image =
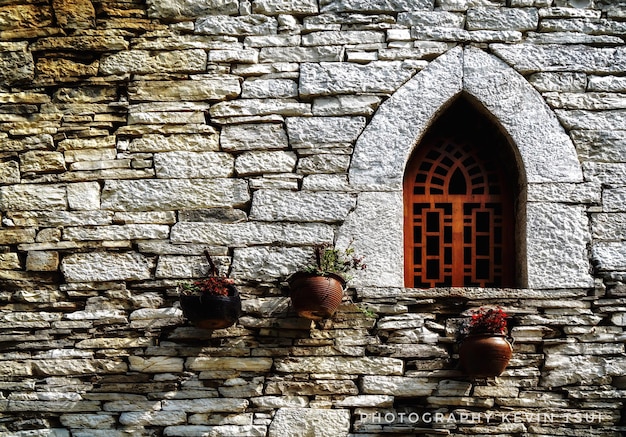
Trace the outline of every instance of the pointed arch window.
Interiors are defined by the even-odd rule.
[[[479,114],[468,102],[462,101],[453,105],[435,124],[421,143],[407,165],[404,182],[405,226],[405,286],[419,288],[461,286],[494,287],[512,287],[515,282],[515,231],[514,214],[515,172],[510,169],[510,157],[506,156],[507,142],[495,125]]]

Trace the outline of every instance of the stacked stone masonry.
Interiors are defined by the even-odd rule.
[[[622,436],[626,427],[626,1],[610,0],[4,0],[0,10],[0,436],[32,437],[213,436],[550,436]],[[519,151],[526,215],[520,218],[522,280],[518,289],[453,288],[417,289],[403,287],[401,182],[407,155],[442,108],[460,94],[471,96],[501,125]],[[297,317],[290,305],[286,278],[308,262],[314,244],[353,242],[372,267],[353,281],[336,316],[318,323]],[[513,318],[514,356],[503,376],[493,379],[470,379],[458,367],[457,327],[475,307],[500,304]],[[243,315],[235,326],[212,332],[195,328],[181,315],[176,284],[208,273],[205,249],[235,281],[243,299]]]

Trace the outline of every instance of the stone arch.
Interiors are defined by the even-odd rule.
[[[338,245],[350,243],[368,259],[369,270],[354,284],[364,286],[403,287],[402,181],[406,164],[414,149],[437,115],[462,93],[477,103],[495,119],[509,138],[517,158],[523,194],[538,186],[553,187],[583,183],[583,176],[573,143],[539,93],[518,73],[499,59],[473,47],[456,47],[440,57],[395,92],[378,110],[357,141],[349,173],[350,184],[359,193],[357,207],[348,217],[339,232]],[[518,209],[518,223],[520,230],[518,255],[521,260],[521,286],[533,288],[563,288],[592,286],[587,245],[590,239],[584,206],[563,203],[556,199],[550,202],[526,201],[524,196]]]

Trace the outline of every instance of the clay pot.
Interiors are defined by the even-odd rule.
[[[299,316],[305,318],[313,320],[319,320],[331,317],[336,311],[342,300],[345,283],[342,277],[331,273],[326,276],[322,276],[301,272],[297,272],[288,279],[290,290],[290,295],[293,307]]]
[[[513,349],[511,344],[504,335],[482,334],[468,335],[461,343],[459,351],[460,362],[461,366],[467,375],[475,377],[493,377],[501,375],[511,359]]]
[[[192,322],[196,327],[204,329],[222,329],[233,325],[238,319],[241,313],[241,299],[238,291],[234,286],[228,285],[229,296],[216,296],[207,294],[197,295],[180,295],[180,301],[181,307],[186,318]]]

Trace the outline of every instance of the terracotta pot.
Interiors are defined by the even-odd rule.
[[[336,311],[342,300],[345,281],[340,276],[333,274],[322,276],[302,272],[298,272],[290,277],[288,280],[291,292],[290,295],[293,306],[298,315],[307,319],[318,320],[331,317]]]
[[[504,335],[481,334],[467,336],[462,342],[459,349],[460,363],[466,374],[475,377],[493,377],[501,375],[511,359],[513,350],[511,344]]]
[[[233,325],[238,319],[241,313],[241,299],[238,291],[234,286],[228,285],[229,296],[215,296],[206,294],[198,295],[181,295],[180,298],[181,307],[186,318],[192,322],[195,326],[205,329],[222,329]]]

